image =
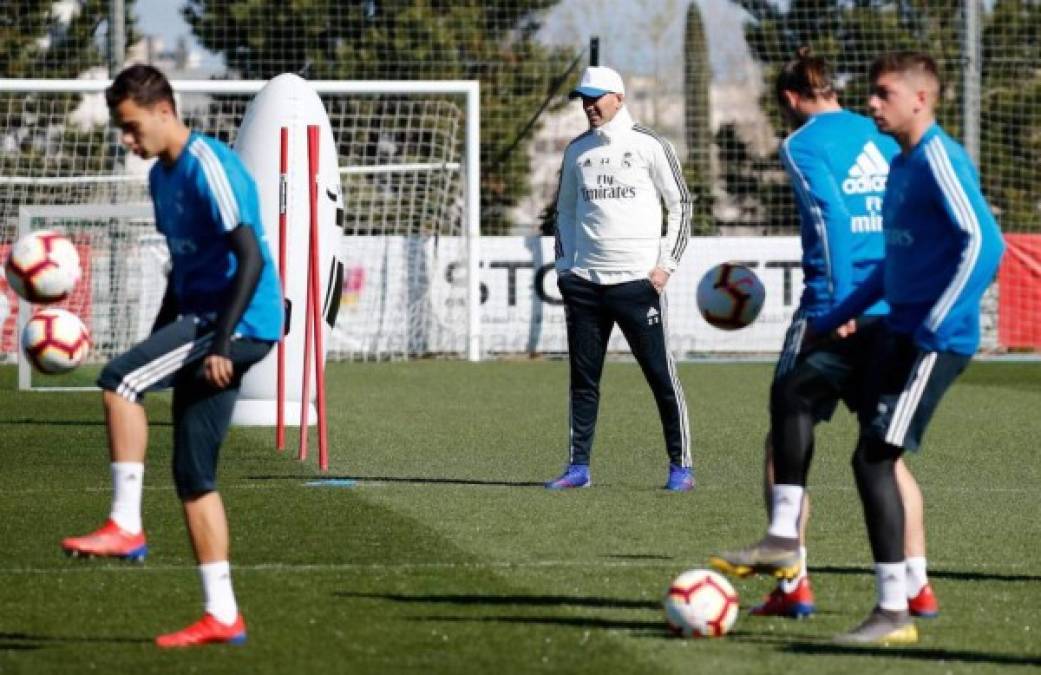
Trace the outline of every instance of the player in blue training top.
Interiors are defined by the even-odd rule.
[[[889,308],[880,300],[855,320],[860,329],[847,339],[824,342],[804,349],[803,340],[807,320],[825,314],[858,287],[881,262],[884,248],[881,209],[890,160],[900,149],[867,118],[841,108],[828,63],[804,47],[781,69],[776,81],[777,103],[795,129],[783,143],[780,154],[794,189],[800,214],[805,284],[799,307],[788,330],[771,389],[771,430],[766,441],[765,502],[772,522],[767,539],[748,549],[722,553],[710,559],[714,567],[731,574],[748,574],[767,561],[794,576],[779,581],[764,603],[750,610],[753,615],[803,617],[816,610],[807,572],[805,538],[809,509],[806,480],[814,449],[814,425],[831,418],[840,398],[856,413],[856,399],[869,364],[871,326],[880,321]],[[924,526],[921,491],[902,461],[897,462],[897,478],[908,516],[906,534],[910,604],[916,616],[937,616],[938,606],[926,574]],[[792,509],[798,514],[796,530],[781,529]]]
[[[136,65],[121,72],[106,92],[107,103],[124,145],[142,158],[158,158],[148,175],[158,229],[165,235],[172,259],[167,289],[151,336],[111,361],[99,376],[107,425],[114,494],[109,518],[103,527],[87,536],[65,539],[61,545],[70,556],[105,556],[143,561],[148,549],[141,522],[142,479],[147,442],[147,421],[141,400],[146,393],[173,386],[173,473],[201,576],[205,600],[205,617],[184,629],[155,639],[159,647],[180,647],[216,642],[243,643],[247,629],[235,601],[230,578],[227,519],[215,481],[219,449],[227,431],[243,374],[268,353],[281,334],[283,312],[280,288],[263,231],[256,184],[238,158],[221,142],[190,131],[178,117],[172,89],[164,76],[152,66]]]
[[[835,309],[811,322],[812,333],[823,337],[882,297],[890,304],[890,313],[874,343],[872,377],[866,382],[859,417],[860,437],[852,460],[876,569],[879,602],[863,623],[835,639],[845,644],[916,642],[917,630],[909,615],[906,594],[906,571],[902,542],[905,515],[894,476],[894,465],[905,450],[918,450],[929,421],[946,390],[967,365],[979,344],[980,299],[996,274],[1005,247],[999,229],[983,195],[976,170],[963,148],[937,125],[934,111],[942,89],[936,64],[929,56],[911,51],[883,55],[872,64],[869,107],[879,129],[897,139],[903,151],[892,162],[883,208],[886,247],[883,265]]]

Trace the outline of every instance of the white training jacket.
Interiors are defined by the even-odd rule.
[[[564,151],[556,213],[556,268],[558,273],[571,272],[595,283],[610,284],[646,278],[654,267],[660,267],[671,274],[676,268],[689,239],[692,203],[675,151],[669,142],[648,128],[634,123],[626,108],[622,107],[611,121],[599,128],[591,129],[574,139]],[[664,237],[662,233],[662,202],[668,212]]]

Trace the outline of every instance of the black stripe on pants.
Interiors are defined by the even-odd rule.
[[[567,325],[570,369],[570,464],[589,464],[599,405],[599,386],[609,339],[614,323],[620,327],[653,393],[658,408],[670,463],[686,467],[692,466],[689,423],[684,395],[666,339],[667,323],[665,297],[659,295],[648,279],[610,285],[594,284],[571,273],[558,277],[558,285],[564,301]]]

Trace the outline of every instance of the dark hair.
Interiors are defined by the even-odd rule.
[[[823,57],[813,55],[810,47],[804,46],[796,50],[795,58],[784,65],[776,77],[775,93],[779,104],[783,110],[787,105],[783,92],[788,91],[794,92],[805,98],[833,98],[836,94],[831,67]]]
[[[873,83],[882,75],[890,73],[896,73],[927,76],[935,82],[937,87],[937,95],[941,95],[943,88],[943,82],[940,76],[938,67],[934,59],[925,53],[912,51],[898,51],[884,54],[878,57],[872,64],[869,71],[869,79]]]
[[[112,110],[124,101],[128,99],[143,107],[150,107],[162,101],[168,101],[176,114],[176,105],[171,85],[162,72],[150,65],[138,64],[129,67],[120,72],[105,92],[107,105]]]

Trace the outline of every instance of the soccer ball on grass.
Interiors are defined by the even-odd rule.
[[[667,623],[673,633],[686,637],[718,637],[727,633],[735,622],[739,611],[738,597],[735,590],[725,578],[715,572],[707,570],[691,570],[681,574],[671,582],[664,599],[664,609]]]

